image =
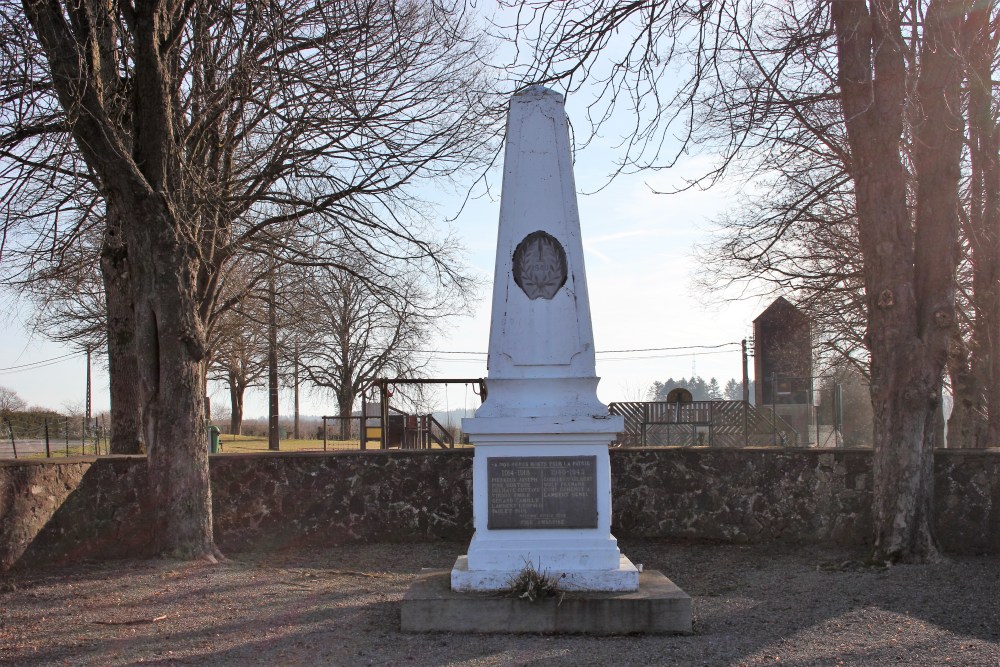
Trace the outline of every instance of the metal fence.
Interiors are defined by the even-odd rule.
[[[324,416],[319,421],[303,425],[299,439],[293,438],[291,425],[283,421],[279,428],[279,451],[344,451],[389,448],[449,448],[455,446],[455,435],[429,415],[421,416],[394,414],[384,435],[380,418]],[[28,427],[15,415],[12,420],[0,415],[0,459],[17,459],[110,454],[110,432],[101,419],[93,419],[87,422],[81,417],[54,417],[32,420]],[[240,436],[232,436],[228,423],[215,422],[219,435],[217,452],[226,454],[264,452],[270,450],[266,425],[253,424]],[[205,439],[206,448],[210,448],[211,437],[206,424]]]
[[[14,424],[9,417],[0,418],[0,458],[44,458],[86,455],[97,455],[109,453],[109,432],[104,423],[98,419],[87,420],[81,417],[66,416],[55,418],[46,418],[30,425]]]

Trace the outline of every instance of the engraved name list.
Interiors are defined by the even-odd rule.
[[[596,456],[571,456],[567,457],[490,457],[487,464],[488,498],[488,529],[494,529],[597,528],[596,476]]]

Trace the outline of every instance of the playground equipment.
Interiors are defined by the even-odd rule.
[[[376,443],[379,449],[399,448],[404,449],[430,449],[436,446],[443,448],[455,448],[454,435],[431,414],[409,414],[390,405],[394,385],[447,384],[471,384],[479,389],[475,393],[484,401],[487,393],[485,378],[433,378],[429,379],[381,378],[375,380],[362,391],[362,403],[360,433],[360,449],[368,449],[370,444]],[[369,394],[375,392],[378,396],[378,403],[369,400]]]

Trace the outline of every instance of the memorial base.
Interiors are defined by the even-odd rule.
[[[536,564],[532,564],[547,576],[557,580],[560,589],[566,591],[584,591],[621,592],[636,591],[639,585],[640,572],[625,555],[621,555],[618,568],[593,570],[551,568]],[[509,589],[512,581],[517,578],[523,568],[507,570],[470,570],[467,556],[459,556],[451,573],[451,588],[459,592],[495,592]]]
[[[589,634],[593,635],[664,634],[690,633],[692,628],[692,599],[660,572],[650,570],[639,574],[639,590],[630,592],[568,592],[563,596],[533,602],[497,594],[458,592],[451,590],[448,570],[425,570],[411,586],[404,598],[401,611],[401,630],[415,632]]]

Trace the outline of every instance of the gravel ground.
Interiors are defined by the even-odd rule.
[[[694,598],[693,635],[596,638],[582,636],[409,634],[399,632],[400,600],[422,567],[448,568],[467,545],[457,543],[356,545],[255,556],[236,554],[220,565],[167,561],[124,561],[0,574],[0,663],[22,665],[210,664],[215,665],[762,665],[1000,665],[1000,557],[961,558],[934,565],[867,568],[860,564],[861,552],[827,547],[747,546],[623,540],[622,550],[635,561],[664,572]]]

